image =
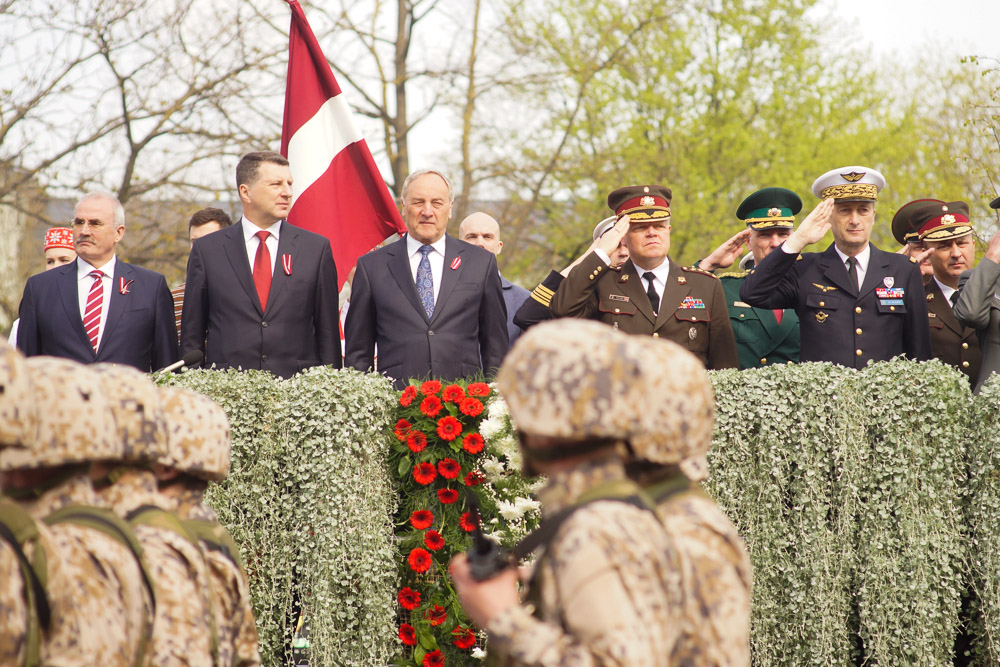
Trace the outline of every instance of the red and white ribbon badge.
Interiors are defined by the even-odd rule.
[[[455,257],[452,261],[449,267],[453,270],[457,270],[461,265],[462,261],[460,257]]]
[[[128,294],[130,290],[130,286],[135,280],[127,280],[123,277],[120,277],[120,284],[119,288],[120,294],[124,295]]]
[[[289,277],[292,273],[292,256],[288,254],[282,254],[282,264],[284,272]]]

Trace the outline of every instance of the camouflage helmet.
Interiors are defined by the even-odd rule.
[[[122,461],[129,463],[157,462],[166,452],[166,429],[161,396],[156,386],[144,373],[133,367],[116,364],[102,363],[90,367],[99,377],[102,388],[109,400],[119,437],[123,447]]]
[[[24,356],[4,339],[0,338],[0,448],[8,446],[26,446],[29,441],[34,438],[37,427],[37,414],[32,395],[28,372]]]
[[[668,340],[623,334],[604,324],[585,320],[563,319],[537,325],[521,336],[506,358],[496,382],[508,404],[512,419],[523,432],[569,441],[597,439],[620,439],[630,442],[637,457],[662,463],[675,463],[706,450],[711,438],[714,408],[711,387],[702,364],[692,354]]]
[[[189,390],[172,387],[160,387],[160,392],[167,424],[167,450],[160,463],[191,475],[211,481],[220,481],[226,478],[229,470],[231,442],[229,421],[223,409],[214,401],[206,396]]]
[[[6,447],[0,450],[0,469],[5,470],[43,468],[76,463],[120,459],[123,448],[117,435],[109,401],[103,391],[98,376],[88,367],[66,359],[42,356],[26,359],[34,405],[39,406],[36,435],[20,447]]]

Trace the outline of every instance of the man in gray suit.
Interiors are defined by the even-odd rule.
[[[974,391],[977,395],[985,383],[993,373],[1000,372],[1000,229],[990,240],[984,257],[974,270],[965,272],[961,277],[959,283],[959,297],[952,312],[963,325],[975,328],[982,354],[982,363]],[[990,206],[995,209],[1000,208],[1000,197],[991,202]]]
[[[351,304],[345,324],[345,365],[363,371],[373,368],[376,343],[378,347],[378,370],[392,378],[397,388],[403,388],[411,378],[431,377],[444,380],[495,373],[508,349],[507,317],[495,255],[483,249],[445,235],[454,199],[450,181],[439,170],[414,171],[403,184],[402,201],[403,218],[409,232],[400,240],[359,258],[352,287]]]
[[[500,230],[498,221],[491,216],[483,212],[475,212],[466,217],[459,225],[459,238],[466,242],[480,247],[498,256],[502,250],[503,243],[500,239]],[[508,317],[507,326],[510,348],[523,330],[511,321],[514,315],[531,293],[524,288],[509,281],[501,273],[500,277],[503,296]]]

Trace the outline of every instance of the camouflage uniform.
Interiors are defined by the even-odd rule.
[[[28,608],[25,598],[24,583],[19,561],[12,547],[6,541],[0,540],[0,665],[21,665],[24,660],[26,630],[28,625]]]
[[[639,390],[656,397],[637,418],[630,442],[639,473],[636,477],[656,502],[665,528],[679,555],[684,595],[684,609],[681,637],[672,655],[672,663],[696,667],[749,666],[749,630],[751,591],[751,567],[746,546],[731,522],[716,504],[683,474],[692,469],[691,463],[703,460],[710,446],[714,424],[714,401],[711,384],[697,359],[675,345],[658,345],[647,350],[644,369],[633,379]],[[670,369],[669,376],[662,369]]]
[[[539,495],[543,509],[543,527],[567,509],[576,508],[559,525],[536,564],[527,595],[536,605],[511,607],[491,618],[487,626],[491,660],[508,665],[663,665],[675,651],[681,628],[680,563],[673,545],[653,508],[641,506],[638,488],[626,480],[617,442],[628,438],[646,398],[631,379],[642,365],[645,347],[664,344],[649,338],[628,336],[597,323],[577,320],[561,320],[540,324],[525,333],[508,356],[496,381],[520,430],[532,437],[524,441],[525,461],[557,460],[583,456],[586,462],[553,473]],[[614,487],[634,490],[632,498],[600,491]],[[541,442],[555,443],[543,449]]]
[[[218,635],[218,664],[244,667],[260,664],[257,632],[246,575],[241,563],[239,552],[228,533],[218,522],[215,512],[202,503],[203,491],[183,488],[173,498],[175,511],[192,530],[196,522],[212,533],[218,543],[212,544],[205,540],[200,541],[211,579],[211,591]],[[191,391],[166,386],[160,390],[168,425],[166,453],[160,459],[161,464],[201,480],[213,482],[222,481],[228,475],[231,444],[229,422],[222,408],[209,398]],[[236,553],[222,553],[219,546]]]

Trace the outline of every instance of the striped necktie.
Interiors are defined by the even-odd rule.
[[[103,294],[103,289],[102,280],[104,273],[98,270],[93,270],[88,275],[94,278],[92,285],[89,292],[86,304],[83,324],[88,337],[95,354],[97,353],[100,330],[100,324],[102,312]]]

